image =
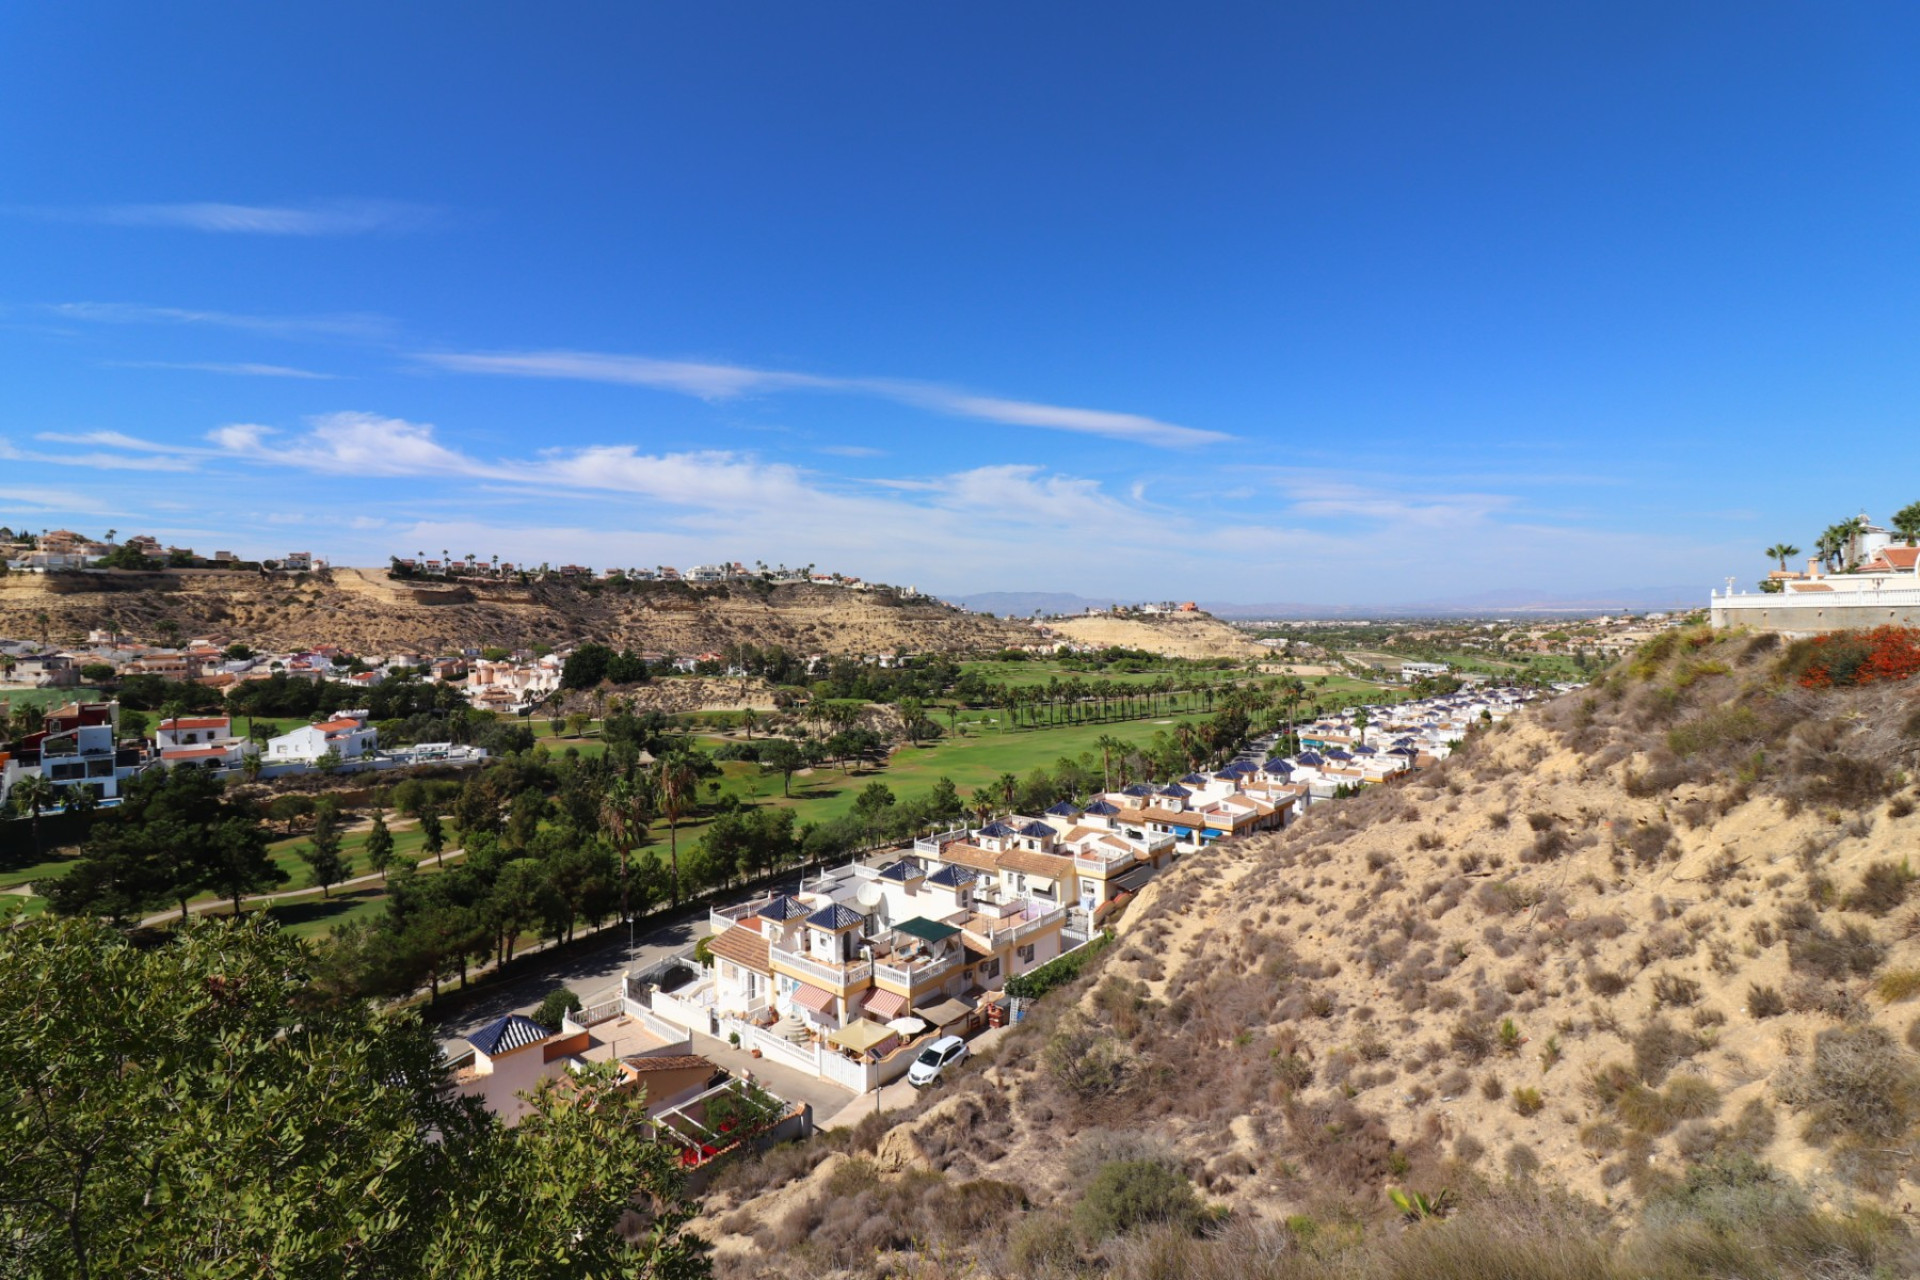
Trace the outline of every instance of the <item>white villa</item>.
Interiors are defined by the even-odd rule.
[[[373,754],[377,748],[377,731],[366,723],[367,711],[345,711],[337,713],[328,721],[304,726],[269,740],[264,755],[264,762],[269,764],[302,763],[313,764],[333,752],[342,760],[352,760]]]
[[[230,718],[225,716],[164,718],[155,731],[155,743],[158,761],[165,767],[223,769],[240,767],[247,756],[258,754],[258,747],[249,740],[232,737]]]

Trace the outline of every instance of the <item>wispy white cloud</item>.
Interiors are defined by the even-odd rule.
[[[884,450],[867,446],[849,445],[830,445],[821,447],[816,451],[827,455],[850,458],[875,458],[887,455]]]
[[[415,230],[434,221],[438,212],[428,206],[388,200],[338,200],[294,205],[254,205],[218,202],[142,203],[100,206],[16,208],[11,212],[48,219],[116,226],[183,229],[209,233],[278,236],[331,236]]]
[[[665,360],[636,356],[564,351],[510,353],[420,353],[415,358],[433,367],[456,372],[586,381],[646,387],[713,399],[727,399],[750,393],[806,388],[831,389],[835,379],[711,363]]]
[[[988,396],[934,384],[886,378],[846,378],[716,363],[665,360],[639,356],[567,351],[491,353],[418,353],[415,358],[428,366],[453,372],[588,381],[645,387],[711,399],[727,399],[750,394],[789,391],[815,391],[876,397],[945,415],[1009,425],[1094,435],[1164,448],[1184,448],[1228,441],[1226,433],[1178,425],[1141,415]]]
[[[339,375],[281,365],[245,362],[238,363],[146,361],[109,361],[111,367],[141,369],[191,371],[240,376],[251,376],[308,380],[335,380]]]
[[[103,513],[111,509],[99,496],[72,491],[36,486],[31,488],[0,488],[0,502],[8,503],[8,510],[53,513],[70,512]],[[5,442],[0,439],[0,458],[8,457]],[[5,523],[4,514],[0,512],[0,523]]]
[[[60,319],[85,323],[182,325],[224,328],[279,336],[371,340],[387,337],[394,328],[392,321],[382,316],[361,313],[297,316],[268,316],[208,310],[124,303],[82,301],[53,304],[40,310]]]
[[[1391,491],[1353,483],[1324,480],[1286,480],[1279,485],[1290,501],[1290,513],[1297,517],[1312,519],[1362,519],[1402,528],[1470,525],[1483,523],[1495,515],[1511,510],[1517,503],[1512,495],[1472,492]]]
[[[94,469],[169,472],[195,471],[197,464],[190,456],[144,447],[142,443],[113,433],[80,433],[70,436],[53,433],[38,433],[35,438],[68,446],[54,452],[21,449],[0,436],[0,460],[27,462]],[[70,446],[101,443],[131,449],[126,453],[84,452]]]

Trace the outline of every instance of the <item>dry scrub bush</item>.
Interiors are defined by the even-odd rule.
[[[1777,989],[1753,983],[1748,990],[1747,1009],[1750,1015],[1757,1019],[1764,1019],[1779,1016],[1787,1011],[1786,1002]]]
[[[1870,976],[1884,959],[1886,947],[1875,939],[1871,930],[1856,922],[1845,922],[1838,933],[1827,926],[1812,903],[1803,901],[1793,904],[1780,915],[1778,926],[1788,945],[1790,962],[1793,969],[1831,980]]]
[[[1882,1028],[1868,1025],[1824,1030],[1817,1034],[1811,1056],[1776,1074],[1776,1090],[1783,1101],[1807,1114],[1806,1137],[1817,1144],[1848,1137],[1883,1144],[1901,1142],[1920,1119],[1920,1060],[1902,1050]]]
[[[1916,875],[1905,858],[1898,864],[1888,861],[1874,861],[1863,871],[1858,886],[1846,895],[1843,904],[1846,909],[1881,916],[1901,906]]]
[[[1640,1081],[1651,1086],[1658,1086],[1674,1066],[1692,1057],[1706,1047],[1706,1041],[1700,1036],[1677,1027],[1663,1017],[1656,1016],[1648,1020],[1632,1038],[1635,1074]]]
[[[821,1193],[792,1209],[777,1226],[763,1225],[755,1240],[765,1252],[779,1251],[786,1266],[796,1260],[823,1266],[848,1268],[868,1264],[879,1251],[957,1249],[971,1244],[985,1231],[994,1230],[1026,1205],[1026,1193],[1012,1184],[983,1180],[961,1182],[928,1170],[911,1170],[894,1177],[884,1177],[870,1161],[860,1157],[836,1170]]]

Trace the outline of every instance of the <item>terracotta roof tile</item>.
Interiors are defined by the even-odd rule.
[[[1056,877],[1068,874],[1072,869],[1072,859],[1066,856],[1021,850],[1011,850],[1000,855],[1000,863],[1003,868],[1029,874]]]
[[[956,842],[946,846],[941,850],[940,857],[945,862],[984,872],[993,872],[999,869],[1006,855],[997,853],[968,844]]]
[[[754,931],[735,927],[714,936],[709,943],[709,949],[712,954],[761,973],[770,973],[770,945],[768,940]]]

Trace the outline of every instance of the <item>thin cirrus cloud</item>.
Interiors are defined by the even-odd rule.
[[[586,381],[645,387],[710,399],[726,399],[756,393],[814,391],[880,398],[948,416],[1027,427],[1087,434],[1163,448],[1188,448],[1231,440],[1227,433],[1179,425],[1140,415],[987,396],[934,384],[886,378],[847,378],[706,362],[666,360],[651,357],[571,351],[487,353],[417,353],[415,359],[434,368],[461,373]]]
[[[40,432],[35,439],[62,445],[56,453],[20,448],[0,436],[0,460],[37,463],[94,469],[163,472],[184,472],[196,469],[196,463],[190,454],[150,445],[113,433],[80,433],[72,435]],[[78,445],[106,445],[126,452],[80,451]]]
[[[213,362],[120,361],[111,363],[111,367],[121,368],[201,372],[235,376],[263,377],[306,380],[336,380],[338,375],[282,365],[247,362],[229,363]]]
[[[387,200],[336,200],[294,205],[258,205],[218,202],[140,203],[100,206],[22,208],[14,212],[51,220],[114,226],[189,230],[214,234],[309,237],[412,231],[433,222],[438,212],[427,206]]]
[[[136,325],[141,324],[193,326],[236,330],[282,337],[372,340],[390,336],[394,323],[384,316],[362,313],[274,316],[138,304],[83,301],[53,304],[40,309],[45,314],[63,320],[87,323]]]

